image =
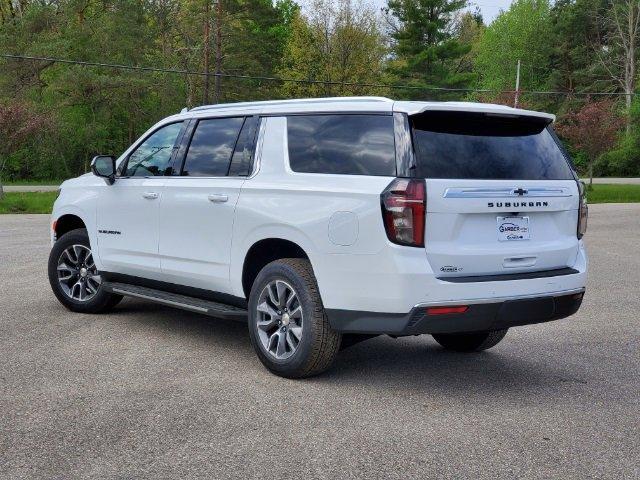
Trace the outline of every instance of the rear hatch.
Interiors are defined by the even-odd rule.
[[[551,128],[549,118],[520,115],[510,115],[467,112],[442,112],[428,111],[410,117],[416,159],[414,169],[417,177],[426,179],[426,218],[425,247],[429,261],[438,277],[471,277],[553,270],[571,267],[575,262],[579,248],[577,234],[579,195],[577,182],[569,162]]]

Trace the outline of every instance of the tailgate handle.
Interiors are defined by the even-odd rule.
[[[525,256],[521,257],[514,257],[504,258],[503,263],[503,267],[506,268],[531,267],[535,265],[537,257],[533,256]]]

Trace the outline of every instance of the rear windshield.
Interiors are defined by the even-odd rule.
[[[430,112],[411,117],[414,144],[417,159],[416,176],[426,178],[538,180],[562,180],[574,178],[569,164],[546,120],[529,117],[511,117],[463,112]]]

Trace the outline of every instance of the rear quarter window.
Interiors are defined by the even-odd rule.
[[[570,180],[574,178],[570,165],[546,120],[532,117],[512,117],[462,112],[428,112],[410,118],[417,163],[417,176],[425,178],[533,180]]]
[[[338,115],[297,115],[287,117],[289,163],[292,170],[296,172],[309,173],[385,176],[396,176],[396,168],[393,117],[386,115],[342,114]]]

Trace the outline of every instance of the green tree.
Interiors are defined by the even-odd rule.
[[[311,4],[309,16],[304,16],[301,12],[297,12],[292,21],[291,35],[287,44],[279,74],[285,78],[321,81],[326,83],[301,83],[285,82],[282,87],[282,95],[288,97],[360,95],[369,94],[384,94],[386,90],[374,87],[350,85],[353,83],[380,83],[386,51],[383,38],[377,22],[375,12],[371,7],[348,0],[341,0],[334,2],[327,0],[316,0]]]
[[[500,13],[496,19],[485,29],[481,39],[475,64],[480,77],[480,86],[485,89],[504,90],[513,90],[515,85],[516,69],[517,63],[520,59],[522,65],[520,83],[520,89],[537,90],[544,88],[549,77],[552,47],[551,43],[552,29],[549,0],[515,0],[509,9]]]
[[[610,176],[636,176],[640,175],[640,98],[637,94],[633,100],[628,113],[628,128],[613,149],[603,154],[600,160],[596,165],[599,174]]]
[[[457,23],[455,30],[455,35],[458,41],[463,45],[468,45],[470,49],[467,53],[460,58],[458,70],[462,72],[475,72],[475,61],[478,53],[478,49],[480,41],[484,32],[485,26],[479,10],[473,12],[464,12]]]
[[[601,91],[610,88],[610,83],[598,62],[595,45],[593,39],[598,38],[602,33],[597,19],[606,12],[606,0],[557,0],[551,10],[552,48],[550,57],[549,86],[552,90],[560,90],[568,93],[575,92]]]
[[[466,87],[474,80],[474,73],[462,70],[463,57],[470,52],[471,46],[460,41],[455,35],[455,16],[466,4],[466,0],[389,0],[387,8],[383,9],[390,29],[394,57],[390,63],[390,71],[400,83],[418,87]],[[408,90],[402,93],[409,98],[422,97],[426,94],[418,90]]]
[[[197,105],[202,100],[203,76],[195,74],[181,75],[19,60],[0,60],[0,101],[14,99],[34,106],[29,111],[52,118],[46,137],[19,159],[15,152],[4,170],[9,177],[29,176],[57,177],[76,175],[87,170],[89,158],[98,153],[120,153],[153,123],[185,106]],[[100,0],[60,0],[53,2],[32,2],[21,0],[20,5],[9,0],[0,4],[0,44],[4,52],[121,64],[146,66],[202,72],[204,56],[203,27],[205,20],[205,0]],[[275,5],[269,0],[221,0],[223,8],[221,66],[222,73],[272,76],[280,63],[290,29],[291,12],[297,8],[291,0],[280,0]],[[274,82],[223,79],[221,100],[228,101],[274,97],[280,85]],[[210,8],[211,22],[215,23],[215,9]],[[212,65],[216,56],[211,48],[209,60]]]

